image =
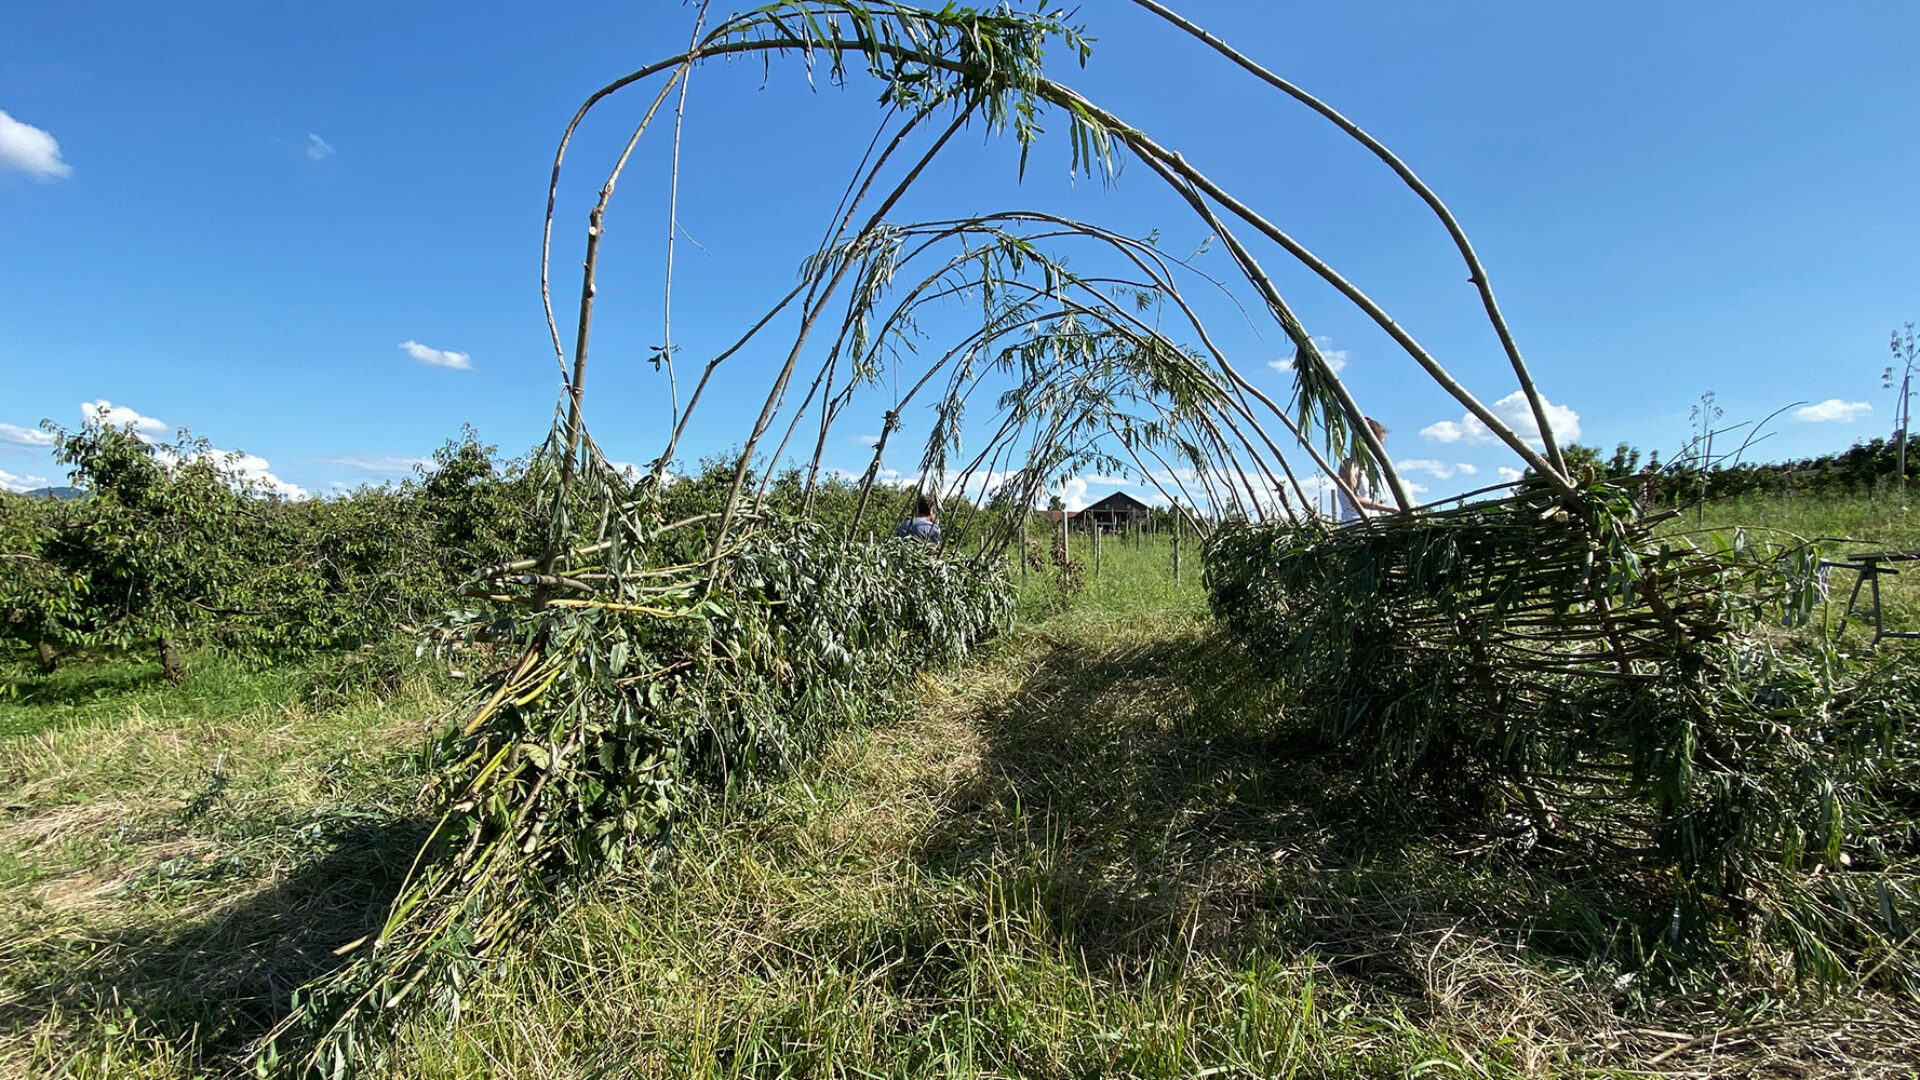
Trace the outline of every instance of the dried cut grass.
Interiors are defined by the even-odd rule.
[[[25,815],[0,825],[0,844],[7,844],[22,852],[57,843],[67,838],[96,834],[112,826],[153,813],[160,803],[150,798],[107,798],[98,802],[58,806]]]

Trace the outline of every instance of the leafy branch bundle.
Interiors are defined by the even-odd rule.
[[[888,709],[890,691],[915,670],[957,658],[1011,618],[1012,591],[999,565],[948,560],[908,541],[854,542],[799,520],[759,521],[732,537],[719,557],[688,564],[662,562],[682,532],[709,526],[713,513],[668,523],[657,514],[658,495],[645,487],[635,499],[589,443],[569,485],[574,511],[553,516],[581,524],[564,557],[510,561],[483,572],[470,588],[481,605],[452,614],[442,633],[509,644],[512,661],[475,691],[473,705],[438,747],[440,779],[421,794],[446,809],[378,936],[359,946],[357,961],[303,992],[277,1036],[296,1035],[303,1064],[335,1078],[353,1075],[384,1050],[384,1030],[414,1005],[457,1020],[470,979],[502,943],[648,850],[680,813],[806,756],[832,731]],[[271,1038],[260,1064],[280,1063]]]
[[[1675,961],[1756,926],[1792,952],[1798,971],[1835,978],[1854,965],[1914,984],[1920,965],[1899,950],[1920,925],[1920,858],[1911,815],[1920,750],[1920,680],[1908,664],[1850,662],[1822,644],[1782,632],[1807,620],[1818,592],[1818,554],[1809,546],[1754,546],[1742,535],[1721,551],[1658,535],[1621,489],[1596,483],[1575,502],[1530,495],[1378,522],[1374,528],[1238,527],[1217,532],[1204,552],[1211,608],[1262,664],[1293,682],[1325,739],[1367,756],[1377,777],[1404,790],[1414,784],[1459,811],[1512,810],[1585,861],[1612,867],[1653,927],[1640,949]]]

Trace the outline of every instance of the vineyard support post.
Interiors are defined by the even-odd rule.
[[[1901,384],[1898,407],[1897,491],[1901,506],[1905,507],[1907,498],[1906,483],[1909,415],[1911,396],[1911,374],[1903,377]]]
[[[1020,576],[1023,581],[1026,579],[1029,544],[1028,532],[1031,510],[1026,510],[1021,513],[1018,561]]]

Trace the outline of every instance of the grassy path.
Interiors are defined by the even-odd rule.
[[[656,858],[565,916],[471,987],[460,1024],[415,1025],[380,1076],[419,1078],[749,1077],[1911,1076],[1913,1016],[1880,1002],[1814,1001],[1758,987],[1708,1006],[1645,996],[1587,948],[1600,933],[1589,883],[1527,871],[1508,836],[1415,829],[1409,808],[1366,796],[1348,768],[1287,725],[1285,691],[1256,679],[1206,619],[1195,582],[1169,582],[1162,548],[1106,550],[1105,573],[1069,611],[1036,617],[959,669],[922,676],[900,699],[898,722],[843,734],[818,761],[734,807],[683,823]],[[17,792],[0,817],[0,1076],[190,1077],[220,1074],[283,1005],[285,994],[367,924],[418,835],[419,740],[440,700],[418,687],[385,702],[321,709],[242,689],[168,717],[78,718],[30,737],[0,741],[0,783]],[[1047,610],[1047,590],[1035,580],[1026,607]]]
[[[1374,916],[1300,894],[1293,866],[1320,862],[1341,845],[1339,796],[1270,739],[1272,694],[1249,693],[1231,673],[1234,658],[1187,605],[1106,613],[1091,605],[1022,632],[961,671],[922,679],[901,723],[844,738],[810,774],[773,789],[743,812],[686,827],[657,878],[585,908],[552,930],[536,957],[484,993],[460,1032],[412,1031],[405,1076],[582,1076],[605,1064],[611,1076],[1158,1076],[1405,1075],[1416,1066],[1476,1069],[1479,1055],[1401,1009],[1400,995],[1368,992],[1337,974],[1343,966],[1418,987],[1418,975],[1387,956],[1317,957],[1294,946],[1327,920],[1344,926]],[[1342,853],[1355,881],[1375,873],[1361,853]]]

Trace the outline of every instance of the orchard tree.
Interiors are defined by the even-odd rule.
[[[90,417],[79,431],[57,431],[55,453],[83,494],[72,515],[47,541],[47,556],[79,582],[86,599],[85,619],[77,621],[74,643],[128,649],[149,645],[156,647],[166,678],[177,681],[183,674],[180,647],[218,619],[244,613],[252,606],[246,588],[246,534],[261,522],[256,494],[234,466],[233,455],[220,454],[182,431],[172,444],[149,444],[132,430]]]
[[[0,490],[0,637],[33,648],[43,669],[51,671],[57,662],[56,644],[72,639],[84,616],[85,580],[54,561],[49,551],[69,508],[59,500],[10,494]]]
[[[497,446],[482,444],[472,426],[463,426],[460,438],[450,441],[433,453],[431,466],[422,466],[418,489],[419,509],[433,525],[437,558],[457,581],[480,568],[532,550],[538,534],[534,521],[535,502],[523,468],[516,462],[501,463],[496,460]]]

